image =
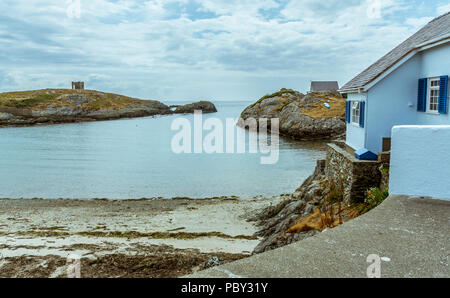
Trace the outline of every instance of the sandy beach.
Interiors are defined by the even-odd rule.
[[[254,236],[258,229],[253,222],[247,222],[248,218],[265,207],[276,204],[287,196],[277,196],[269,198],[256,197],[249,199],[241,199],[234,197],[225,197],[193,200],[188,198],[162,199],[120,200],[115,201],[103,199],[89,200],[0,199],[0,277],[66,277],[68,255],[75,255],[81,258],[81,277],[177,277],[213,266],[249,256],[260,240]]]

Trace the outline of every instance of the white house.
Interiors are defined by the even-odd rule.
[[[355,150],[366,149],[370,152],[377,154],[382,151],[382,138],[390,138],[393,126],[400,125],[450,125],[450,119],[448,111],[448,77],[450,73],[450,11],[430,22],[423,28],[361,73],[341,88],[340,92],[347,95],[347,111],[346,115],[347,129],[346,144]]]

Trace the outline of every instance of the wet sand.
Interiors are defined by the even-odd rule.
[[[253,234],[259,229],[248,218],[263,208],[281,201],[286,196],[267,198],[257,197],[250,199],[227,198],[195,199],[181,198],[175,199],[107,200],[90,200],[0,199],[0,277],[66,277],[68,255],[80,256],[81,261],[81,277],[177,277],[213,266],[249,256],[260,240]]]

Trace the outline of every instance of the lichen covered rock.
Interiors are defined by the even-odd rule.
[[[210,102],[206,101],[199,101],[201,102],[197,102],[190,104],[184,105],[176,107],[174,113],[179,114],[184,114],[193,113],[196,111],[201,111],[204,113],[213,113],[217,112],[217,110],[214,104]]]
[[[242,120],[246,120],[250,118],[259,119],[264,118],[268,119],[279,118],[279,131],[281,135],[301,140],[330,138],[339,136],[345,133],[345,99],[338,93],[334,91],[319,93],[312,93],[305,95],[297,91],[289,89],[281,89],[279,92],[265,96],[244,110],[241,115]]]
[[[329,191],[323,165],[324,161],[319,161],[315,172],[286,200],[275,206],[268,207],[251,219],[252,221],[256,221],[261,228],[256,235],[264,238],[254,250],[254,253],[261,253],[270,250],[316,235],[320,231],[316,230],[310,230],[297,233],[287,233],[287,231],[301,219],[309,216],[315,213],[319,205],[327,199]]]

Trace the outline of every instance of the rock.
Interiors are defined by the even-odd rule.
[[[274,217],[275,216],[280,213],[280,211],[284,209],[285,206],[289,204],[293,200],[288,200],[286,199],[274,206],[270,206],[264,209],[259,213],[251,217],[248,221],[260,221],[267,220]]]
[[[244,120],[251,118],[258,120],[262,118],[279,118],[280,124],[279,130],[281,135],[301,140],[310,139],[321,139],[341,136],[346,131],[345,116],[345,99],[337,92],[329,91],[321,93],[312,93],[304,95],[296,91],[288,89],[282,89],[278,92],[264,97],[244,110],[240,116]],[[242,120],[239,125],[243,126]],[[330,107],[326,108],[325,104]]]
[[[224,261],[220,259],[216,256],[214,256],[210,258],[201,266],[202,270],[204,270],[213,267],[221,265],[223,262]]]
[[[214,104],[210,102],[206,101],[201,101],[199,102],[198,102],[181,106],[177,106],[174,112],[174,113],[179,114],[195,113],[194,112],[194,111],[199,110],[203,112],[204,113],[213,113],[217,112],[217,110]]]
[[[261,228],[254,236],[264,237],[252,253],[257,254],[293,243],[315,235],[320,232],[315,230],[292,234],[286,233],[287,230],[294,225],[301,219],[305,218],[315,212],[319,204],[327,199],[328,193],[326,187],[327,183],[325,175],[324,162],[321,160],[317,162],[316,170],[313,175],[306,179],[302,186],[297,189],[290,199],[282,202],[276,206],[270,206],[257,215],[257,223]]]
[[[0,113],[0,119],[9,119],[13,117],[14,117],[14,115],[9,113]]]

